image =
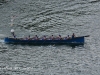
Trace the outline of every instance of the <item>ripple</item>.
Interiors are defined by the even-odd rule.
[[[8,51],[4,49],[2,49],[1,51],[0,49],[0,53],[6,53]]]
[[[99,75],[100,63],[100,49],[99,44],[100,38],[99,40],[100,35],[99,34],[100,30],[99,19],[100,21],[99,15],[100,17],[99,10],[100,12],[99,5],[100,7],[99,0],[88,0],[90,1],[82,0],[55,0],[20,0],[14,1],[16,0],[11,0],[7,3],[6,3],[0,7],[0,19],[1,17],[0,26],[0,32],[1,30],[0,37],[0,64],[0,68],[3,67],[11,67],[13,68],[18,67],[21,69],[5,70],[0,71],[1,74],[13,74],[17,75],[21,74],[26,75],[32,74],[41,75],[49,75],[47,74],[56,75],[60,75],[58,74],[65,75],[91,75],[91,74],[95,75]],[[32,36],[36,34],[40,36],[47,35],[52,35],[58,36],[60,34],[63,36],[70,35],[74,32],[77,36],[89,34],[90,36],[91,37],[85,38],[85,45],[83,46],[78,46],[74,48],[64,45],[58,46],[54,45],[44,46],[40,46],[20,45],[11,45],[2,43],[4,37],[9,35],[10,33],[9,32],[11,28],[15,28],[16,32],[16,35],[20,36],[24,35],[28,35],[31,34]],[[9,26],[10,22],[10,16],[12,16],[13,15],[18,15],[14,20],[14,26],[12,27]],[[29,70],[28,69],[24,69],[29,67],[33,68]]]

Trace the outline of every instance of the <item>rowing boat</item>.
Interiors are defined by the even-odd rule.
[[[4,38],[4,42],[7,44],[26,44],[39,45],[55,45],[53,44],[58,45],[84,45],[85,41],[85,37],[88,37],[89,35],[85,36],[76,37],[68,39],[64,39],[58,40],[60,39],[53,39],[55,40],[51,39],[53,40],[48,39],[44,40],[38,39],[39,40],[34,39],[28,40],[30,39],[25,40],[27,39],[18,38],[14,38],[6,37]]]

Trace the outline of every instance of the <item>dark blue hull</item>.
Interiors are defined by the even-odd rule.
[[[77,37],[69,39],[63,40],[25,40],[20,38],[14,39],[16,38],[10,38],[6,37],[4,40],[5,43],[12,44],[28,44],[32,45],[30,44],[35,45],[55,45],[53,44],[58,45],[83,45],[84,43],[84,36],[80,37]]]

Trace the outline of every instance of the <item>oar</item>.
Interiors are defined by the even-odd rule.
[[[82,36],[85,37],[89,37],[91,35],[85,35],[87,36]]]
[[[91,35],[86,35],[84,36],[78,36],[81,37],[89,37]]]

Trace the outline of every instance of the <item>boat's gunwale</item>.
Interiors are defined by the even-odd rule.
[[[83,37],[85,36],[79,36],[81,37],[77,37],[71,38],[72,37],[65,39],[34,39],[30,38],[30,39],[18,38],[6,37],[5,38],[16,40],[21,40],[26,41],[24,40],[33,41],[33,40],[36,41],[34,40],[38,41],[45,40],[43,41],[48,40],[54,40],[52,41],[56,40],[60,41],[58,40],[70,40]]]

